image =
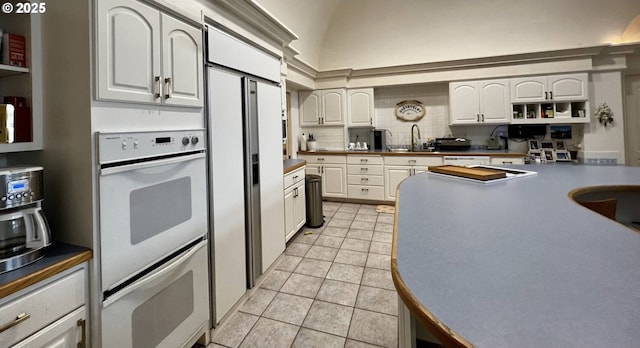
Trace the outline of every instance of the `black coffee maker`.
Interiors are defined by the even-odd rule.
[[[371,151],[387,151],[386,134],[387,130],[383,129],[373,129],[370,134],[370,140],[369,142]]]

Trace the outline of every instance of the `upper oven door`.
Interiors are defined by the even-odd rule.
[[[189,155],[111,167],[101,169],[99,181],[101,266],[102,270],[102,292],[108,290],[188,243],[206,234],[207,224],[206,171],[206,161],[204,152]]]

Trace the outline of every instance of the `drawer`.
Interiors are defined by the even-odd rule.
[[[371,165],[379,165],[383,164],[383,161],[381,156],[354,156],[350,155],[348,156],[347,157],[347,164]]]
[[[489,162],[493,165],[512,164],[517,165],[524,164],[524,158],[520,157],[492,157]]]
[[[305,168],[304,166],[292,172],[288,173],[284,176],[284,189],[286,189],[291,186],[303,180],[304,180],[305,174]]]
[[[378,186],[384,186],[384,181],[383,176],[371,175],[348,175],[347,180],[347,185],[357,185]]]
[[[356,185],[348,185],[348,198],[366,199],[373,200],[384,200],[384,187],[380,186]]]
[[[384,161],[384,165],[416,165],[420,166],[439,165],[443,165],[443,158],[438,156],[385,156]]]
[[[24,313],[30,317],[0,333],[0,346],[7,347],[16,343],[45,327],[85,304],[85,271],[82,269],[36,289],[0,307],[0,327],[15,322],[18,316]]]
[[[298,157],[307,161],[307,163],[322,164],[346,164],[346,156],[332,155],[304,155]]]
[[[380,165],[369,166],[365,165],[348,165],[347,168],[347,174],[352,175],[383,175],[383,167]]]

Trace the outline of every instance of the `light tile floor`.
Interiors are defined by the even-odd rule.
[[[397,294],[391,278],[390,262],[393,214],[376,213],[376,206],[347,203],[323,202],[325,224],[318,229],[304,228],[288,245],[283,258],[232,317],[213,331],[212,342],[208,348],[225,347],[240,347],[282,348],[290,347],[321,348],[342,347],[348,348],[385,347],[397,347]],[[306,236],[303,231],[314,231]]]

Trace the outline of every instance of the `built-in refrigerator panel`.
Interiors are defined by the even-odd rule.
[[[208,120],[210,197],[210,229],[212,233],[211,277],[213,297],[213,323],[218,322],[242,296],[246,290],[245,200],[244,191],[244,143],[242,134],[243,120],[242,78],[238,74],[221,68],[211,67],[208,71],[208,93],[209,101]]]

